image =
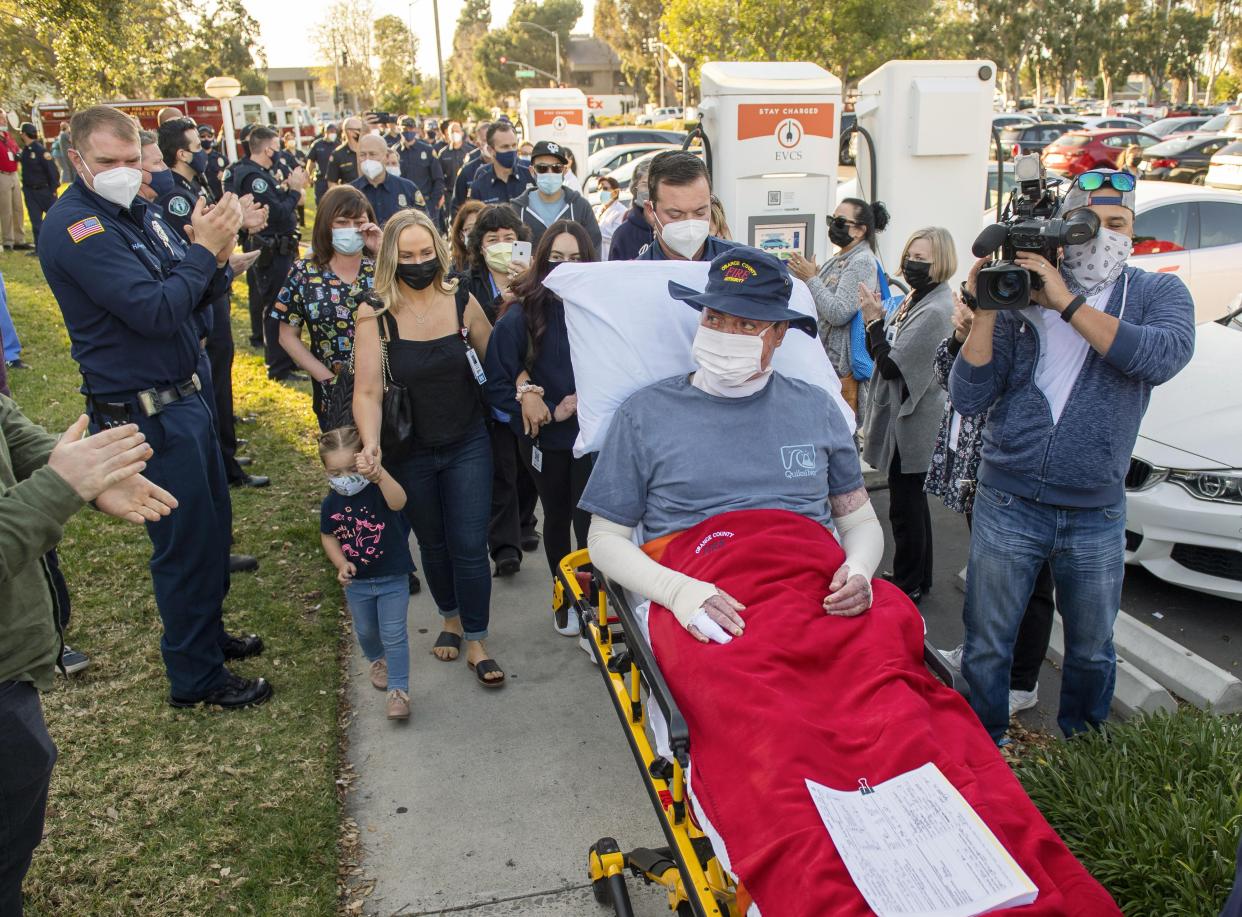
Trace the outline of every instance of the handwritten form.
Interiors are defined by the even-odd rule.
[[[878,917],[972,917],[992,910],[1028,904],[1035,900],[1038,890],[971,807],[932,762],[869,789],[839,791],[809,780],[805,781],[821,817],[856,886]]]

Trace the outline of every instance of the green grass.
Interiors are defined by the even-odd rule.
[[[1233,884],[1236,848],[1242,823],[1242,726],[1236,717],[1218,717],[1185,708],[1176,714],[1142,717],[1109,727],[1106,735],[1052,743],[1023,758],[1016,772],[1032,799],[1090,873],[1109,890],[1125,914],[1167,917],[1207,917],[1218,913]]]
[[[274,484],[262,491],[233,492],[236,550],[259,555],[261,572],[236,576],[224,610],[231,631],[261,633],[268,647],[263,656],[234,666],[243,676],[264,675],[275,685],[275,697],[263,707],[239,712],[178,711],[166,706],[167,685],[159,652],[160,625],[146,566],[151,546],[142,529],[86,510],[70,522],[61,545],[62,562],[74,603],[68,642],[92,656],[93,666],[43,695],[45,714],[61,755],[53,776],[45,838],[25,884],[28,915],[332,914],[336,911],[339,807],[336,785],[342,596],[318,545],[318,507],[324,484],[314,449],[315,426],[306,392],[267,381],[261,359],[245,345],[249,328],[234,320],[238,348],[235,381],[238,412],[258,414],[258,423],[239,426],[258,473],[271,475]],[[10,306],[31,370],[9,374],[14,397],[28,415],[54,432],[63,431],[82,409],[78,375],[58,309],[35,260],[17,252],[0,255]],[[244,285],[234,292],[235,315],[244,316]]]

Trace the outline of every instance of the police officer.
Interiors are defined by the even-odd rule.
[[[434,119],[427,119],[424,123],[423,139],[432,147],[438,158],[448,145],[445,141],[443,133],[440,130],[439,122]]]
[[[431,145],[418,137],[414,130],[414,120],[408,117],[404,120],[407,133],[398,148],[401,166],[401,177],[413,183],[419,192],[416,202],[434,222],[438,222],[440,211],[444,204],[445,190],[444,175],[438,159]]]
[[[312,143],[308,155],[308,171],[312,178],[316,204],[321,200],[328,188],[327,172],[330,158],[336,146],[339,133],[336,123],[328,123],[325,128],[324,134]]]
[[[523,194],[527,188],[534,185],[534,179],[529,170],[518,163],[518,139],[513,125],[507,121],[497,121],[490,126],[487,132],[487,145],[492,154],[493,160],[491,164],[480,167],[471,182],[469,196],[486,204],[506,203]]]
[[[360,176],[357,159],[358,144],[364,130],[362,120],[352,116],[344,121],[344,141],[331,153],[326,176],[329,184],[350,184]]]
[[[250,322],[249,344],[253,348],[264,349],[264,318],[265,310],[255,269],[252,265],[246,272],[248,297],[248,311]],[[231,192],[240,197],[235,179],[238,167],[249,159],[249,135],[258,125],[248,122],[239,129],[237,136],[239,160],[226,168],[221,176],[223,191]],[[243,229],[239,240],[245,250],[249,251],[248,233]]]
[[[20,157],[23,197],[30,219],[36,251],[28,252],[32,256],[37,255],[37,248],[44,217],[56,199],[60,176],[51,153],[39,142],[37,129],[31,122],[21,124],[20,132],[24,147]]]
[[[476,135],[477,144],[474,150],[465,156],[456,177],[452,197],[453,215],[470,196],[470,185],[481,166],[492,163],[492,154],[486,143],[486,135],[492,123],[483,121],[476,128]]]
[[[358,155],[360,167],[364,175],[351,184],[362,192],[375,212],[377,225],[383,227],[389,218],[399,210],[422,206],[423,199],[415,184],[400,176],[389,174],[384,164],[389,151],[382,137],[376,134],[366,134],[360,141]]]
[[[239,195],[251,194],[255,200],[268,207],[268,224],[261,233],[247,235],[246,250],[262,249],[262,253],[252,269],[261,314],[265,353],[269,376],[277,380],[305,377],[295,371],[295,364],[279,343],[279,321],[270,315],[272,306],[298,252],[297,205],[302,202],[308,181],[305,171],[299,167],[287,178],[287,188],[280,186],[271,171],[280,140],[274,130],[261,126],[253,129],[248,136],[250,155],[233,170],[233,185]]]
[[[456,179],[467,157],[476,149],[467,139],[460,123],[452,120],[448,126],[447,136],[449,141],[439,153],[439,160],[445,177],[446,191],[454,196],[449,205],[455,214],[457,204],[455,193]]]
[[[264,702],[273,691],[264,678],[244,679],[229,673],[225,660],[260,654],[263,642],[256,636],[232,637],[223,629],[222,604],[229,588],[228,561],[231,522],[226,479],[209,408],[195,372],[200,350],[192,316],[226,290],[232,276],[227,262],[243,217],[237,199],[228,194],[209,212],[199,203],[191,218],[196,243],[188,248],[136,193],[142,181],[140,144],[135,123],[116,109],[98,105],[73,115],[71,161],[79,175],[48,216],[40,256],[42,269],[62,311],[81,374],[92,430],[133,422],[156,448],[144,472],[153,483],[176,495],[180,511],[146,527],[153,546],[150,571],[164,630],[161,646],[174,706],[217,705],[230,709]]]
[[[218,434],[228,482],[234,486],[262,487],[271,482],[267,477],[248,474],[242,467],[251,463],[250,457],[236,457],[237,442],[233,410],[232,369],[234,350],[230,317],[230,296],[228,291],[211,304],[211,321],[206,340],[206,355],[209,363]],[[175,119],[162,125],[158,133],[158,143],[161,154],[172,175],[173,187],[155,202],[163,209],[167,221],[178,233],[187,245],[192,243],[187,227],[191,226],[191,217],[200,198],[209,203],[216,201],[202,181],[209,155],[202,148],[193,124],[187,119]],[[247,214],[247,202],[243,202],[243,225],[258,231],[266,224],[266,213],[261,212],[256,219]],[[249,565],[240,559],[245,555],[231,555],[229,568],[236,570]]]
[[[205,124],[198,127],[198,131],[202,149],[207,155],[207,166],[203,174],[204,181],[214,200],[220,199],[223,194],[221,177],[227,166],[228,162],[223,146],[217,144],[214,132],[210,126]]]

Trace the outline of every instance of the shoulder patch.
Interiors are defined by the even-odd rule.
[[[252,191],[257,194],[265,193],[268,190],[269,186],[268,182],[262,178],[256,178],[252,184]]]
[[[49,152],[45,152],[43,155],[45,159],[49,160],[53,159],[53,155]]]
[[[72,241],[76,244],[93,235],[103,233],[105,229],[98,217],[91,216],[68,226],[67,231]]]
[[[168,207],[169,211],[177,216],[187,216],[190,212],[190,206],[188,201],[183,197],[178,195],[173,197],[170,201]]]

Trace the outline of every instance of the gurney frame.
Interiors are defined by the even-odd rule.
[[[686,724],[623,591],[606,578],[591,572],[589,553],[582,549],[566,556],[559,565],[553,591],[553,610],[562,625],[570,614],[576,615],[618,716],[666,840],[666,847],[622,850],[614,838],[602,838],[588,850],[587,866],[596,902],[611,906],[618,917],[633,917],[626,881],[627,871],[647,882],[661,885],[667,894],[669,909],[681,917],[742,917],[736,886],[715,855],[710,842],[695,822],[687,800],[686,769],[689,765],[690,739]],[[657,756],[645,728],[647,720],[644,705],[654,698],[667,722],[673,762]],[[964,694],[964,682],[925,637],[923,659],[936,677]]]

